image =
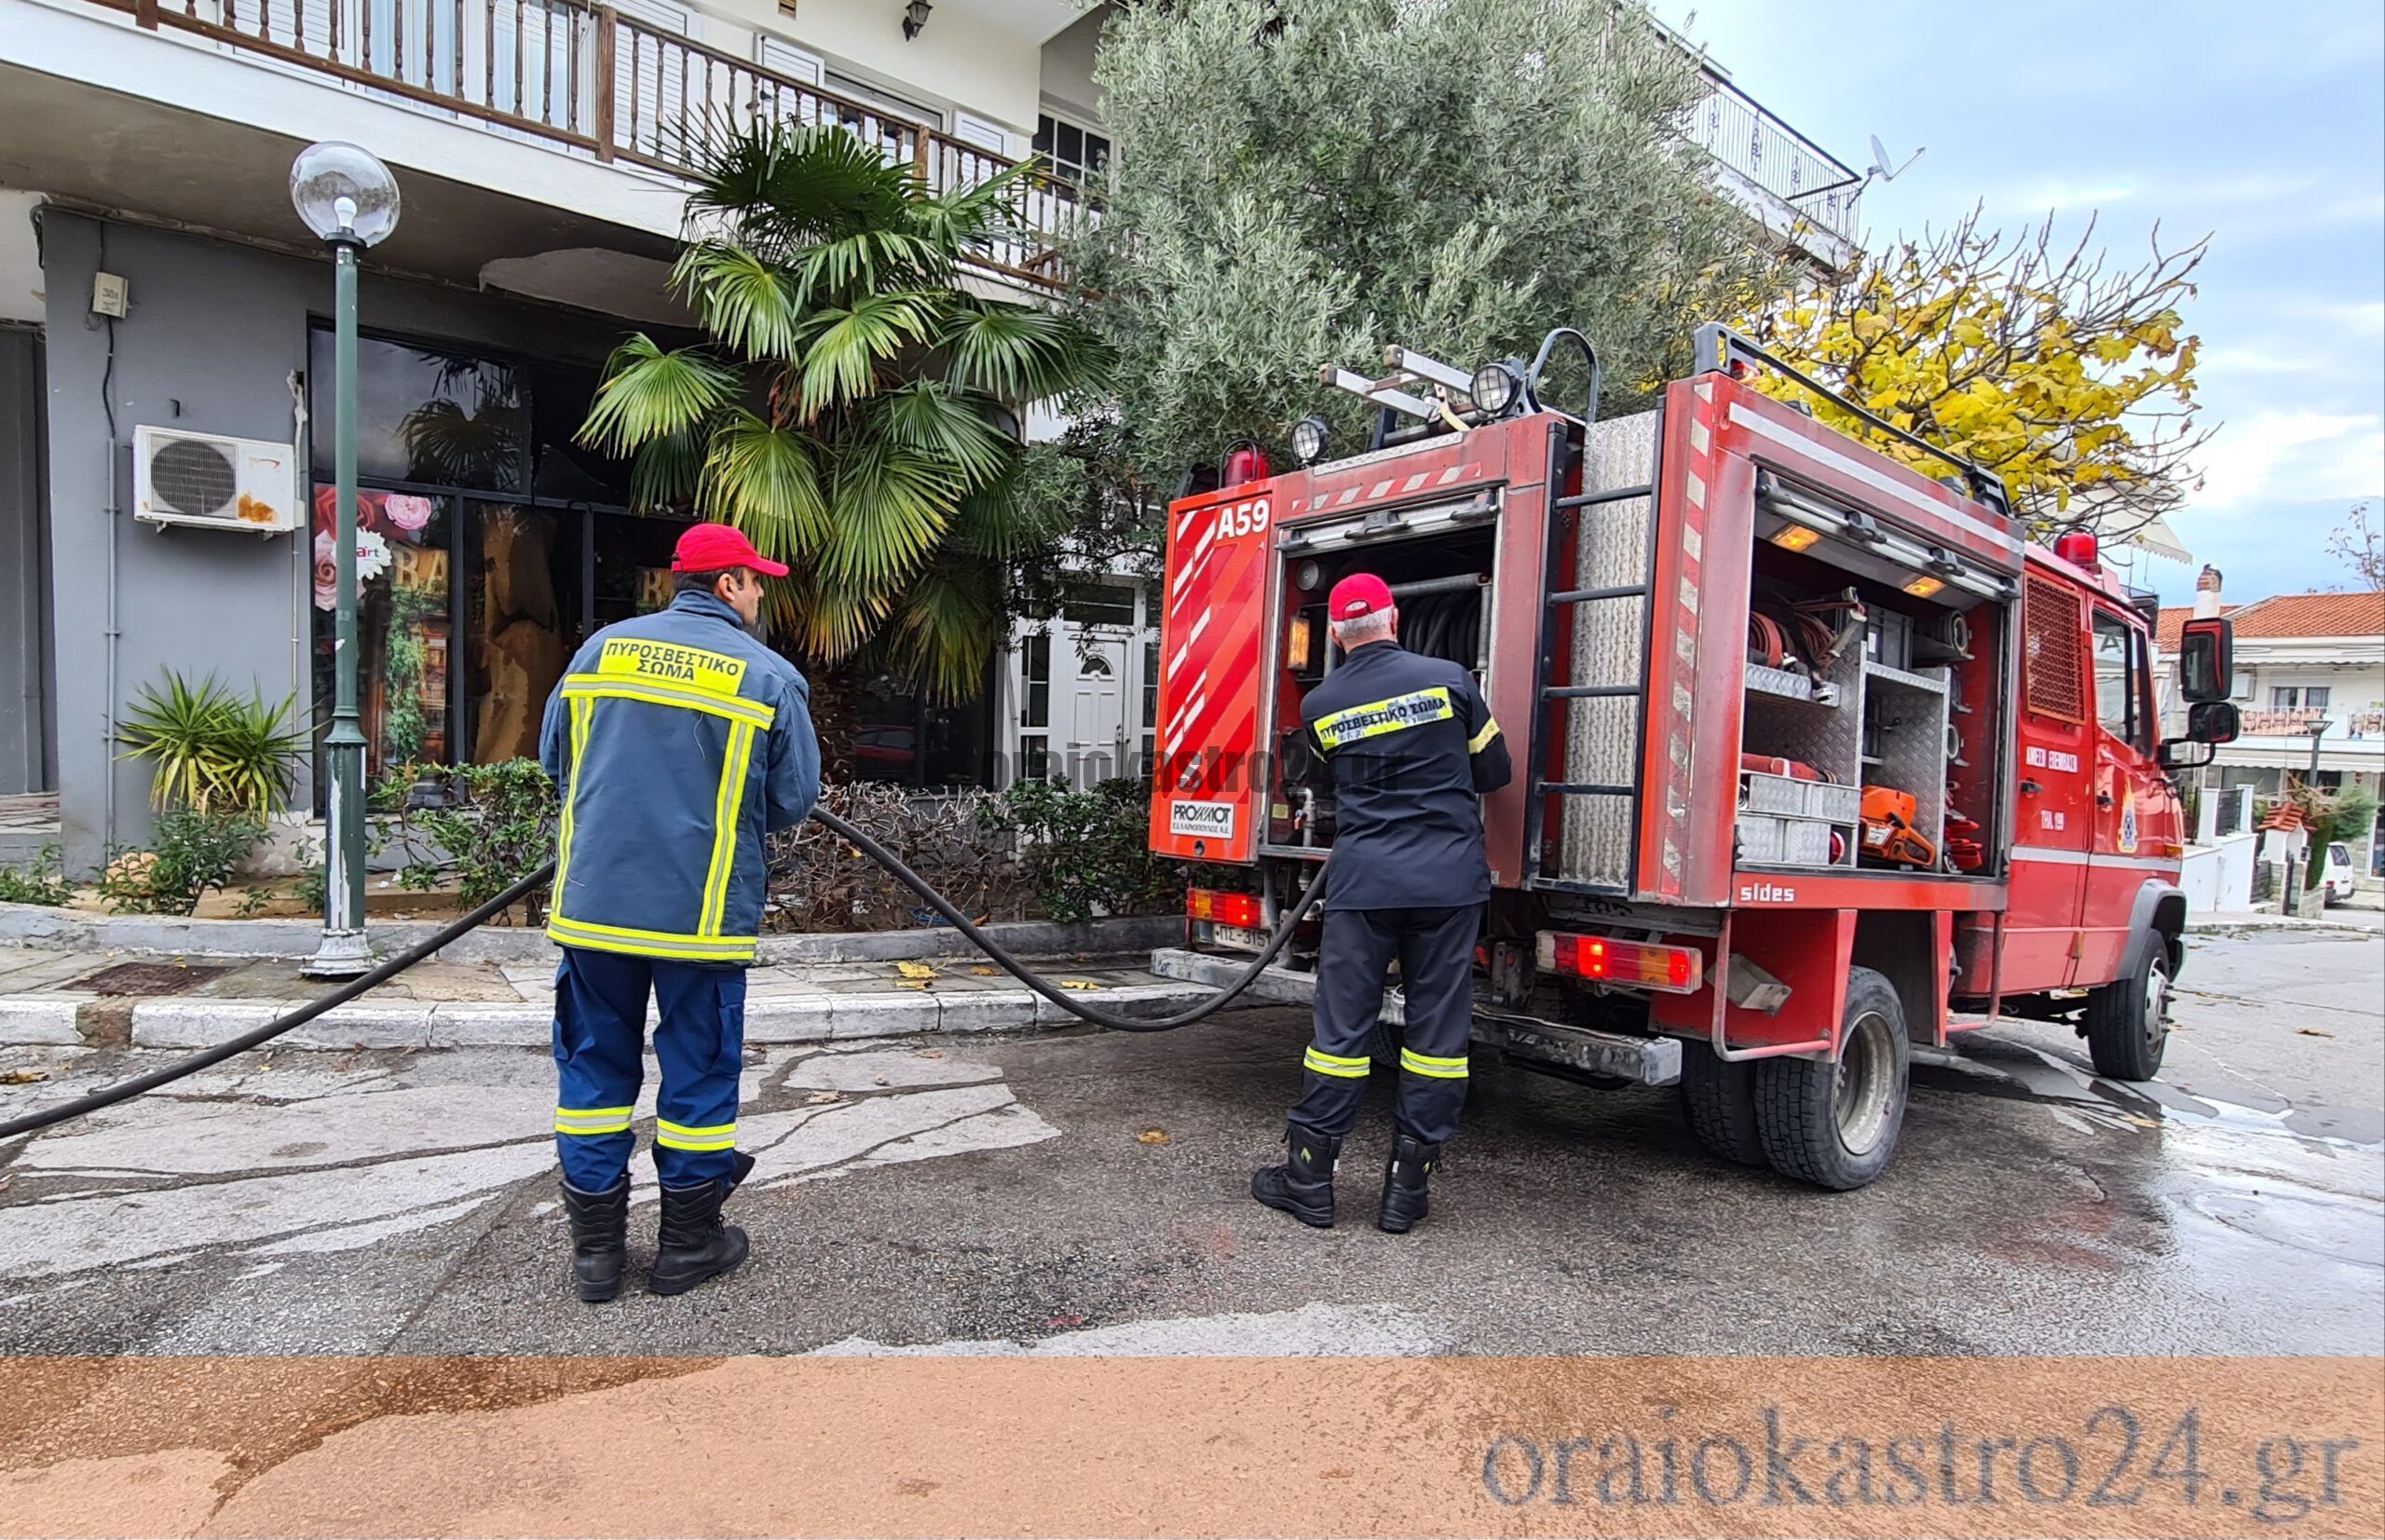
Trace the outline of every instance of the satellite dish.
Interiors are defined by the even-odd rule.
[[[1901,166],[1892,166],[1888,149],[1875,133],[1869,138],[1869,144],[1872,154],[1872,163],[1862,178],[1865,183],[1874,180],[1890,181],[1906,170],[1925,153],[1926,147],[1917,149]]]

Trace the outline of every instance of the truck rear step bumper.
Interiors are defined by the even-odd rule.
[[[1542,1066],[1650,1086],[1671,1084],[1681,1078],[1682,1043],[1668,1037],[1645,1038],[1477,1011],[1471,1031],[1475,1042],[1498,1049],[1523,1069]],[[1222,988],[1247,969],[1248,960],[1171,947],[1154,949],[1150,970],[1162,977]],[[1246,992],[1246,998],[1280,1004],[1309,1005],[1314,1002],[1314,974],[1278,965],[1266,969]],[[1402,1002],[1396,995],[1385,998],[1381,1019],[1397,1024],[1403,1020]]]

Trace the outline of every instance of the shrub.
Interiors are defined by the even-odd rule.
[[[445,770],[410,765],[395,768],[375,791],[375,805],[397,813],[400,838],[426,841],[444,852],[445,861],[416,861],[400,870],[401,886],[418,890],[435,886],[450,867],[457,877],[459,901],[468,909],[494,898],[521,879],[555,857],[557,806],[552,784],[537,761],[519,758]],[[409,808],[406,792],[424,777],[443,780],[452,801],[443,808]],[[530,924],[543,923],[549,894],[536,891],[525,900]]]
[[[1019,781],[977,813],[985,826],[1014,829],[1018,838],[1017,859],[1024,876],[1047,918],[1070,924],[1098,916],[1162,912],[1180,903],[1183,873],[1179,864],[1153,854],[1148,848],[1149,789],[1146,782],[1116,777],[1083,793],[1045,781]]]
[[[1002,821],[984,822],[979,815],[999,799],[982,789],[924,795],[885,783],[861,782],[825,787],[820,802],[891,850],[975,921],[1024,919],[1028,894],[1011,853],[1012,840]],[[769,838],[769,896],[775,910],[765,920],[784,927],[836,930],[904,928],[942,922],[913,893],[870,859],[815,822]]]
[[[64,880],[62,874],[62,852],[59,843],[45,843],[32,862],[21,867],[0,867],[0,902],[61,907],[74,896],[74,886]]]
[[[257,696],[238,697],[211,676],[196,687],[170,670],[160,686],[147,686],[117,729],[127,758],[149,761],[153,768],[152,804],[160,811],[177,804],[198,812],[266,813],[282,804],[294,787],[296,764],[308,746],[306,736],[291,727],[292,698],[269,708]]]
[[[159,817],[153,831],[154,850],[117,852],[106,863],[98,890],[116,912],[189,915],[207,892],[227,886],[240,865],[266,837],[265,822],[255,812],[180,809]]]

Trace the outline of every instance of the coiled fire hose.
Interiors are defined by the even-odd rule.
[[[35,1132],[132,1098],[266,1043],[391,979],[484,924],[552,879],[554,865],[549,862],[452,924],[359,976],[255,1029],[148,1073],[43,1111],[0,1123],[0,1139]],[[884,846],[837,814],[816,807],[811,817],[879,864],[995,962],[1054,1004],[1096,1026],[1129,1032],[1158,1032],[1187,1027],[1219,1011],[1246,989],[1279,957],[1295,931],[1322,900],[1330,855],[1298,905],[1283,917],[1260,956],[1216,995],[1175,1015],[1140,1019],[1095,1008],[1036,975]]]

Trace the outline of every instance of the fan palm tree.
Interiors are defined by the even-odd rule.
[[[930,696],[947,701],[974,694],[1003,634],[1003,573],[1012,561],[1060,536],[1053,511],[1023,505],[1016,421],[1025,405],[1097,383],[1108,353],[1090,331],[1053,310],[984,298],[961,286],[959,262],[1011,235],[1023,166],[968,187],[934,195],[912,170],[839,129],[768,125],[722,139],[710,152],[688,205],[688,235],[673,277],[708,337],[699,345],[666,350],[640,333],[614,352],[580,437],[605,453],[634,455],[633,495],[642,507],[684,509],[736,525],[793,575],[771,587],[770,618],[781,644],[829,671],[862,661],[888,667]]]

